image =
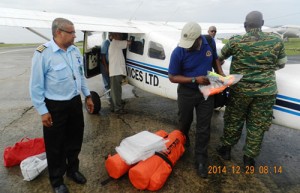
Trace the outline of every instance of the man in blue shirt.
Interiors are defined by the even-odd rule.
[[[73,45],[76,37],[74,26],[72,22],[63,18],[56,18],[52,24],[52,29],[53,39],[50,41],[38,47],[34,54],[32,61],[32,70],[30,80],[30,92],[32,103],[40,115],[42,120],[49,175],[50,182],[55,192],[63,193],[64,192],[69,192],[64,183],[63,177],[65,173],[70,178],[77,183],[82,184],[86,183],[86,179],[79,171],[79,161],[78,156],[81,150],[84,128],[84,123],[80,91],[87,99],[87,107],[91,113],[94,107],[83,73],[83,62],[81,54],[78,48]]]
[[[108,35],[108,39],[103,42],[101,48],[101,62],[102,60],[101,70],[104,86],[106,93],[110,88],[110,84],[109,69],[108,48],[109,50],[110,43],[112,40],[112,35],[110,32]],[[110,98],[110,95],[108,91],[107,96],[107,98]]]
[[[179,110],[179,129],[185,134],[187,141],[185,146],[189,145],[189,139],[188,135],[193,118],[194,108],[196,111],[196,122],[197,120],[196,128],[195,151],[197,170],[198,174],[203,178],[207,178],[207,162],[208,156],[207,149],[210,136],[210,123],[214,107],[214,98],[210,96],[206,101],[203,96],[198,87],[199,85],[206,85],[210,84],[208,78],[206,77],[207,71],[211,71],[213,67],[219,74],[224,75],[220,63],[217,59],[217,53],[209,45],[205,37],[201,36],[201,27],[196,22],[189,22],[183,27],[179,44],[173,51],[171,55],[168,74],[169,73],[169,80],[174,83],[179,83],[177,91],[178,95],[177,101]],[[215,66],[212,65],[213,61],[217,62]],[[215,45],[214,39],[212,40],[213,47]]]

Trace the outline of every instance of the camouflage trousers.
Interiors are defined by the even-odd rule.
[[[266,131],[270,128],[272,120],[273,112],[272,108],[275,103],[276,95],[258,96],[252,97],[248,97],[244,95],[237,93],[232,93],[225,111],[224,116],[224,133],[221,139],[222,144],[226,146],[232,146],[237,143],[241,136],[244,125],[245,123],[246,131],[246,142],[243,149],[246,156],[254,158],[259,155],[263,139],[264,133]]]

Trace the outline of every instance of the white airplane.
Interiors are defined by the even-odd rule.
[[[284,25],[277,27],[273,28],[277,33],[281,34],[283,38],[288,37],[286,38],[293,37],[300,37],[300,26],[298,25]]]
[[[32,28],[50,28],[53,20],[58,17],[63,17],[69,19],[74,23],[76,30],[80,30],[84,32],[84,44],[85,76],[89,78],[100,74],[100,47],[101,43],[106,37],[108,32],[118,32],[125,33],[128,39],[133,41],[132,45],[126,51],[126,55],[127,75],[129,84],[137,87],[143,90],[165,97],[176,100],[177,96],[177,85],[169,81],[168,76],[168,68],[171,52],[176,47],[180,37],[181,28],[185,23],[172,22],[130,21],[106,18],[99,18],[66,14],[4,8],[0,8],[0,25],[24,27],[34,31]],[[276,72],[279,92],[277,96],[276,105],[274,105],[274,116],[273,123],[287,127],[296,129],[300,129],[300,81],[297,74],[300,70],[300,64],[288,65],[283,69]],[[245,32],[243,24],[219,23],[199,23],[205,35],[209,26],[214,25],[218,27],[218,37]],[[99,112],[101,105],[99,96],[96,92],[92,91],[95,107],[95,113]],[[222,65],[224,72],[228,74],[230,65],[229,59]],[[218,50],[223,46],[221,42],[216,45]]]

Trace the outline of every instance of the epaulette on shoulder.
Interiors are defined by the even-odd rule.
[[[37,47],[36,51],[40,52],[41,54],[44,50],[44,49],[48,48],[44,45],[41,45]]]

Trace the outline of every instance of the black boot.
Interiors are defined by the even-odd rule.
[[[243,157],[244,166],[246,169],[246,166],[253,166],[254,167],[255,166],[255,162],[254,158],[249,157],[245,155]]]
[[[216,150],[221,157],[225,160],[230,160],[231,158],[231,146],[219,146]]]

